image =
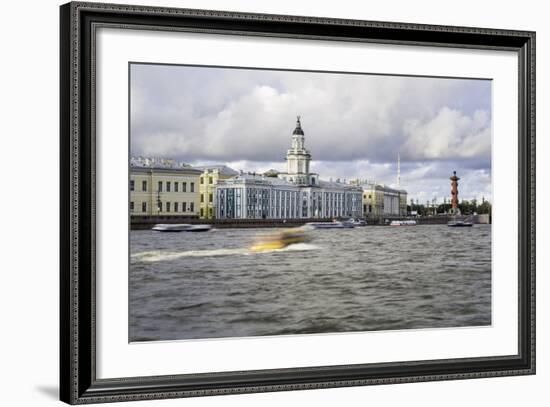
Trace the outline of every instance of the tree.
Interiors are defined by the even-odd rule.
[[[480,214],[491,214],[492,209],[492,205],[486,200],[483,200],[482,204],[478,206],[477,213]]]
[[[442,204],[438,205],[437,209],[437,213],[440,214],[444,214],[449,212],[451,208],[451,204],[445,202]]]

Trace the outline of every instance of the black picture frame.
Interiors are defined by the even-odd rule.
[[[60,179],[61,185],[60,208],[60,399],[71,404],[77,404],[305,389],[531,374],[535,374],[535,32],[352,20],[121,5],[73,2],[60,6]],[[519,251],[518,274],[519,348],[517,354],[507,356],[330,366],[162,376],[102,379],[96,379],[95,304],[95,159],[95,80],[93,39],[96,27],[107,25],[143,30],[179,30],[239,35],[367,42],[407,45],[514,51],[518,53],[519,67],[518,190],[519,203],[518,247]]]

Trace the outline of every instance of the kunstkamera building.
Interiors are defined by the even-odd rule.
[[[216,219],[275,219],[308,218],[362,217],[362,197],[363,191],[361,187],[340,182],[331,182],[320,180],[318,174],[310,172],[311,155],[304,145],[305,136],[298,117],[292,136],[292,144],[286,155],[287,173],[255,174],[240,174],[232,178],[219,181],[216,190]]]

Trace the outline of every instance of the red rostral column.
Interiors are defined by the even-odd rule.
[[[453,176],[450,177],[451,183],[451,208],[453,213],[457,212],[458,210],[458,182],[460,178],[456,176],[456,171],[453,171]]]

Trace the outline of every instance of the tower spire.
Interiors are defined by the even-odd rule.
[[[297,117],[295,131],[294,129],[293,135],[304,135],[304,133],[301,127],[301,120],[300,122],[301,117],[299,114]]]
[[[398,151],[397,160],[397,187],[400,187],[400,154]]]

